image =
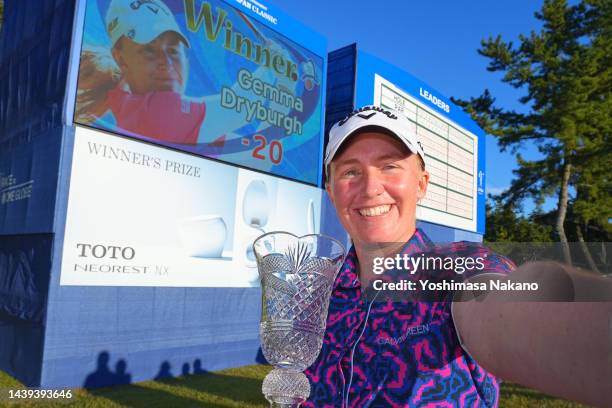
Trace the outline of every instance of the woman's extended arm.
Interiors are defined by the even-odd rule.
[[[514,282],[538,282],[540,290],[532,293],[491,292],[482,297],[469,300],[457,301],[453,303],[453,319],[463,346],[484,368],[503,379],[537,389],[549,394],[597,406],[612,406],[612,279],[566,267],[555,263],[536,262],[523,265],[510,275],[509,279]]]

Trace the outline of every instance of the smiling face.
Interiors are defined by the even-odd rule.
[[[181,93],[184,89],[186,66],[185,46],[178,34],[171,31],[167,31],[157,37],[152,41],[146,44],[139,44],[126,37],[122,37],[112,51],[114,58],[121,70],[123,78],[129,86],[132,93],[137,94],[143,94],[156,91],[172,91]]]
[[[352,137],[347,146],[334,158],[329,167],[329,178],[326,188],[342,223],[357,247],[367,244],[380,243],[404,243],[413,235],[416,225],[416,204],[425,194],[429,177],[428,173],[422,169],[417,155],[411,153],[402,142],[392,136],[377,132],[367,132]]]

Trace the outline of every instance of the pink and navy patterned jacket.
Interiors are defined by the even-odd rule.
[[[388,300],[369,302],[359,282],[355,249],[351,248],[334,284],[322,350],[314,364],[305,371],[311,384],[310,398],[302,406],[319,408],[326,407],[491,407],[498,405],[499,387],[497,379],[478,365],[461,347],[452,319],[449,301],[426,302]],[[479,272],[507,274],[515,267],[511,261],[488,250],[479,244],[460,242],[436,248],[423,232],[418,229],[402,250],[402,254],[437,253],[442,256],[483,257],[485,268]]]

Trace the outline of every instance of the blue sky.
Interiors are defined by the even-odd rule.
[[[487,60],[476,53],[482,39],[499,34],[506,40],[518,41],[518,35],[539,29],[539,22],[533,15],[542,6],[542,1],[528,0],[466,1],[424,1],[392,0],[382,1],[312,0],[307,2],[283,0],[269,1],[327,38],[330,51],[355,42],[363,50],[373,54],[411,73],[446,95],[465,99],[480,95],[485,88],[489,88],[501,107],[524,110],[517,100],[521,92],[500,81],[501,74],[486,71]],[[497,193],[509,186],[516,163],[515,156],[507,152],[501,153],[494,138],[487,136],[487,191]],[[525,158],[535,158],[539,154],[532,146],[521,152]],[[544,207],[548,209],[555,207],[555,200],[550,200]],[[533,203],[526,203],[525,211],[530,213]]]

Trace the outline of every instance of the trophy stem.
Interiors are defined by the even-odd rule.
[[[299,408],[303,401],[303,400],[293,402],[289,403],[284,403],[273,401],[269,401],[270,403],[270,408]]]
[[[265,397],[270,403],[270,408],[298,408],[308,397],[310,393],[310,384],[307,378],[302,372],[293,370],[274,368],[263,380],[262,391]]]

